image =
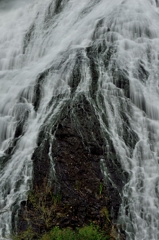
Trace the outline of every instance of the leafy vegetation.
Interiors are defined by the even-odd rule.
[[[110,236],[107,236],[104,231],[100,230],[98,226],[91,224],[90,225],[79,228],[75,230],[70,229],[72,228],[67,228],[61,229],[57,226],[54,227],[50,232],[46,233],[42,236],[41,237],[35,232],[30,228],[28,228],[28,229],[17,236],[13,236],[12,239],[15,240],[32,240],[36,239],[43,240],[108,240],[115,239]]]
[[[97,226],[90,224],[89,226],[85,226],[74,231],[73,230],[68,228],[64,229],[60,229],[59,227],[54,227],[52,231],[49,233],[42,236],[41,240],[106,240],[110,239],[110,237],[105,235],[104,231],[101,231]]]

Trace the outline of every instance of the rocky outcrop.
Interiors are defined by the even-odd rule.
[[[119,208],[121,199],[117,190],[110,183],[106,183],[100,168],[100,159],[104,159],[108,162],[108,166],[113,177],[117,179],[120,189],[122,184],[117,175],[121,170],[120,165],[118,171],[115,172],[114,165],[106,157],[104,142],[99,122],[94,110],[91,106],[90,102],[86,99],[84,95],[81,95],[78,100],[67,103],[62,112],[59,122],[52,129],[53,140],[51,144],[52,157],[54,161],[55,176],[51,178],[50,173],[50,161],[49,157],[50,145],[49,139],[45,137],[46,132],[41,132],[39,136],[39,144],[33,156],[34,169],[33,190],[30,195],[27,202],[23,202],[19,214],[18,232],[23,231],[31,226],[34,230],[40,234],[51,229],[54,226],[67,227],[76,228],[93,222],[106,230],[106,232],[110,232],[112,227],[111,220],[117,218]],[[113,215],[108,214],[113,211]],[[52,179],[51,184],[49,179]]]

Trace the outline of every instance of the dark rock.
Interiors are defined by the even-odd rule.
[[[45,129],[42,130],[39,135],[38,146],[33,155],[34,175],[33,186],[33,190],[35,197],[45,199],[45,205],[42,201],[40,204],[44,204],[46,208],[52,209],[50,220],[51,224],[47,226],[44,219],[41,216],[41,209],[35,209],[34,200],[30,197],[25,205],[24,201],[21,205],[21,209],[19,212],[19,220],[18,231],[23,231],[28,227],[28,223],[35,231],[38,231],[40,235],[43,231],[47,231],[57,225],[63,228],[68,226],[74,228],[93,222],[103,227],[107,226],[107,232],[111,225],[109,221],[101,215],[102,208],[106,206],[110,209],[114,209],[114,219],[117,218],[120,201],[119,193],[111,186],[106,185],[100,168],[100,159],[104,157],[105,159],[105,153],[103,148],[104,140],[100,131],[100,126],[94,110],[84,96],[80,96],[77,102],[70,103],[73,107],[74,111],[66,109],[65,110],[58,125],[53,128],[52,133],[55,134],[55,139],[52,143],[52,156],[54,159],[55,165],[56,178],[49,187],[52,191],[46,192],[49,175],[50,161],[48,155],[50,143],[48,137],[47,139]],[[111,162],[107,162],[113,176],[119,178],[116,175],[116,169],[113,170]],[[51,196],[51,192],[52,192],[56,198],[60,194],[60,201],[55,205],[55,200]],[[24,220],[26,215],[28,220]],[[76,118],[76,122],[72,120]],[[102,186],[102,190],[100,190],[100,186]],[[35,201],[40,201],[36,199]]]

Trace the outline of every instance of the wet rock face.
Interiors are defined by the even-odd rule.
[[[72,211],[69,215],[67,221],[62,223],[61,222],[62,226],[79,226],[85,223],[89,223],[90,220],[100,221],[100,216],[99,212],[102,207],[106,206],[108,198],[102,196],[104,194],[106,197],[106,189],[103,185],[102,193],[100,195],[100,184],[102,184],[102,177],[99,166],[99,160],[100,156],[96,154],[91,154],[88,150],[84,150],[81,140],[71,128],[68,121],[67,124],[60,127],[57,132],[57,139],[53,145],[55,162],[56,162],[55,168],[58,181],[60,184],[60,191],[64,204],[68,204],[72,206]]]
[[[85,223],[89,223],[90,220],[95,221],[101,221],[100,212],[102,207],[106,206],[108,201],[106,188],[104,185],[100,168],[99,162],[101,157],[102,151],[102,142],[95,142],[96,137],[92,138],[91,134],[86,126],[84,128],[80,127],[78,129],[82,136],[84,136],[82,140],[81,136],[77,132],[75,127],[71,120],[69,115],[59,124],[56,134],[56,139],[53,145],[53,156],[55,160],[55,167],[57,179],[60,184],[60,188],[59,190],[62,195],[62,199],[64,204],[68,204],[72,206],[72,212],[70,213],[66,222],[62,223],[62,226],[79,226]],[[90,145],[84,145],[85,140],[89,137],[90,135]],[[90,110],[88,105],[86,114],[89,115]],[[82,127],[85,123],[80,122]],[[89,124],[87,121],[85,125]],[[102,185],[101,194],[100,189]],[[82,119],[85,121],[85,118]],[[84,129],[85,133],[83,134]]]
[[[37,231],[42,232],[50,229],[57,224],[61,227],[72,227],[73,229],[93,222],[97,224],[103,228],[110,229],[111,225],[109,217],[106,208],[109,212],[113,208],[114,214],[113,219],[117,218],[119,208],[121,199],[120,199],[118,191],[113,188],[110,184],[106,184],[100,168],[100,159],[105,158],[104,139],[102,136],[99,123],[96,115],[91,105],[85,97],[81,95],[76,101],[73,101],[66,106],[61,116],[59,123],[52,129],[52,133],[55,137],[52,143],[52,156],[54,160],[56,177],[50,187],[53,197],[60,196],[60,200],[52,212],[51,219],[51,225],[46,226],[43,220],[40,224],[40,211],[34,211],[34,204],[30,197],[26,203],[23,203],[21,210],[19,213],[19,227],[18,231],[23,231],[30,225]],[[39,136],[39,144],[33,156],[34,172],[33,191],[46,195],[45,199],[45,207],[52,209],[53,202],[50,193],[46,193],[46,180],[48,183],[49,177],[49,171],[50,165],[48,156],[49,148],[49,143],[44,132],[41,132]],[[43,139],[43,144],[40,144],[41,139]],[[112,170],[112,175],[114,171],[114,179],[115,177],[115,171]],[[28,220],[24,220],[26,215]]]

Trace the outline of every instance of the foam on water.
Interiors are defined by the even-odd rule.
[[[96,95],[97,104],[91,101],[99,118],[103,133],[109,134],[123,169],[129,173],[129,180],[121,193],[123,200],[120,210],[119,222],[126,231],[127,239],[140,240],[159,240],[159,176],[159,104],[159,8],[159,0],[153,0],[101,0],[61,1],[59,8],[56,1],[46,0],[18,1],[0,1],[0,158],[0,238],[9,237],[12,226],[12,213],[16,213],[21,201],[26,199],[26,193],[30,188],[32,176],[32,164],[31,157],[35,148],[38,133],[43,123],[48,119],[56,118],[64,102],[71,97],[70,77],[79,51],[82,56],[81,80],[76,89],[76,94],[83,92],[90,99],[91,71],[88,57],[86,53],[87,47],[101,45],[103,53],[103,59],[95,59],[98,67],[98,85]],[[51,69],[41,84],[41,98],[38,102],[35,98],[36,85],[42,73],[46,72]],[[131,139],[125,138],[125,126],[127,126],[126,135],[132,132],[136,135],[136,146],[130,146]],[[122,75],[128,85],[127,94],[119,84],[119,75]],[[62,96],[58,107],[54,102],[50,108],[51,99],[60,95]],[[98,100],[100,93],[103,97],[104,108]],[[110,55],[108,63],[104,64],[104,57]],[[127,118],[129,125],[125,125],[122,114]],[[103,115],[107,117],[108,125],[103,121]],[[108,142],[105,149],[109,149]],[[108,49],[112,49],[109,54]],[[104,174],[108,171],[103,170]]]

